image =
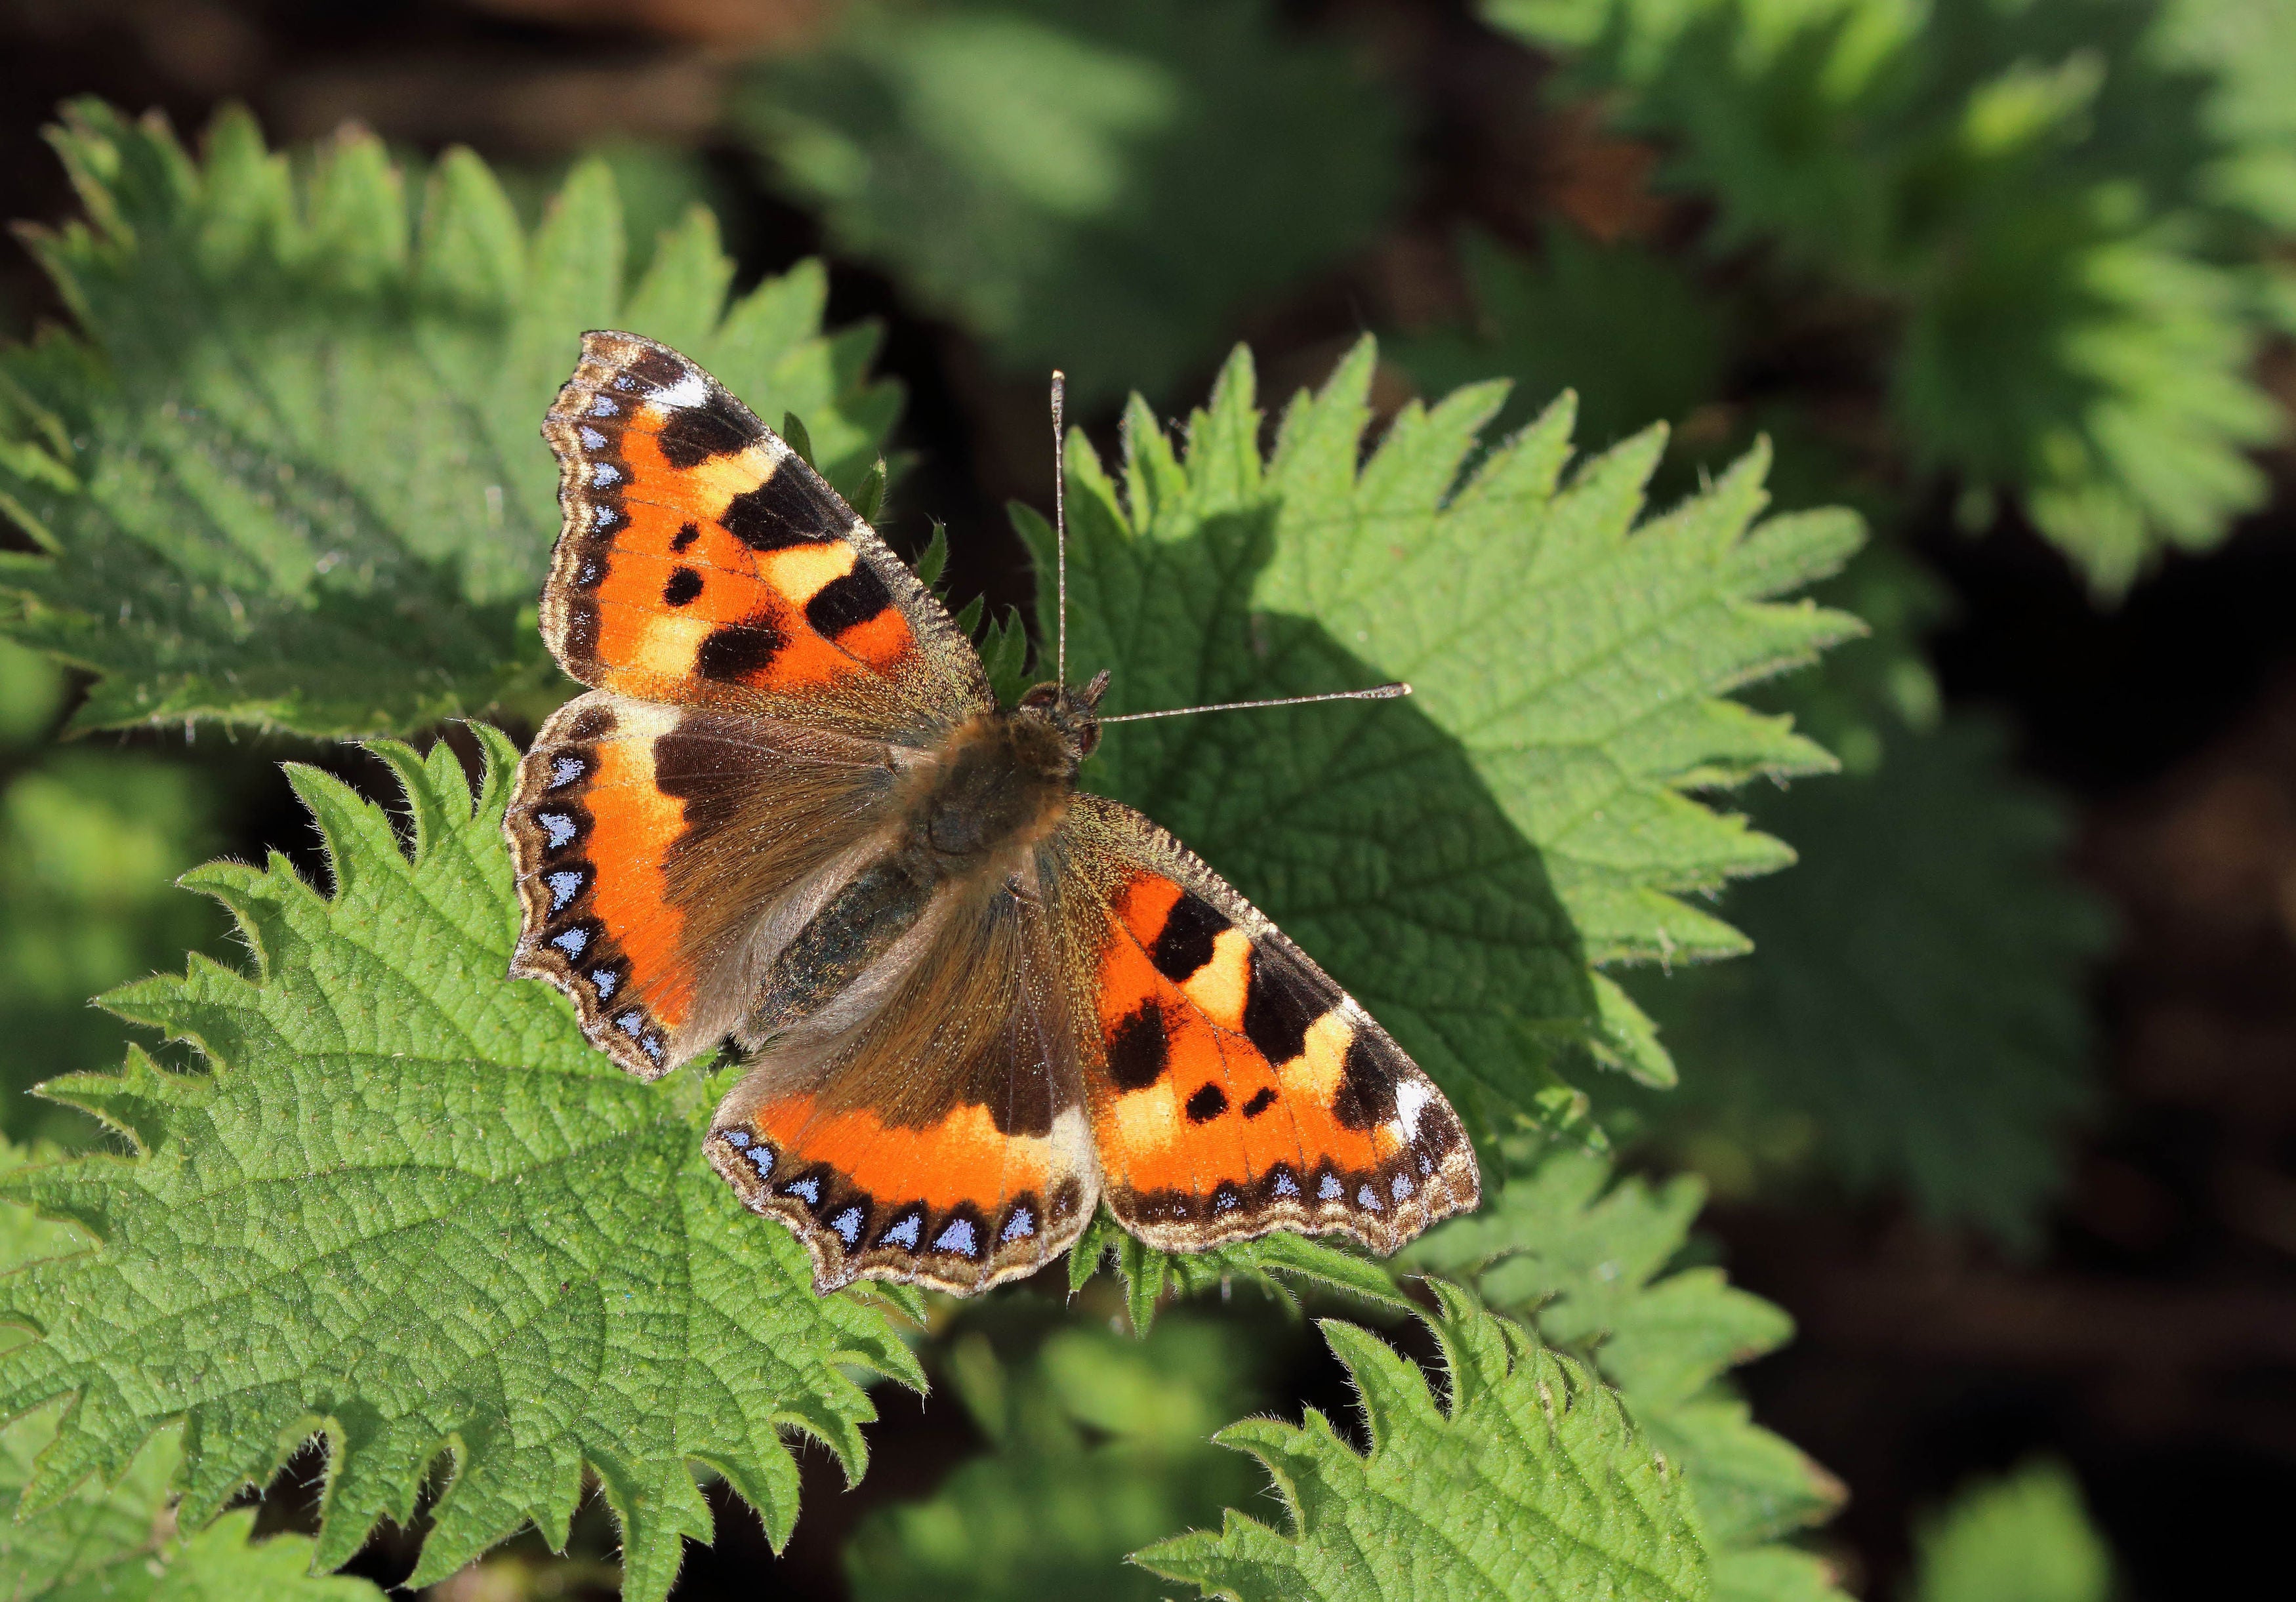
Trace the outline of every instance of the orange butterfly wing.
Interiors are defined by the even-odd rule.
[[[707,373],[672,349],[632,334],[595,332],[584,336],[582,359],[551,409],[543,431],[559,456],[564,523],[540,608],[544,640],[567,671],[586,684],[643,701],[717,707],[920,745],[993,702],[976,653],[912,572],[810,467]]]
[[[824,1034],[800,1030],[762,1045],[747,1077],[722,1101],[704,1150],[750,1209],[789,1223],[814,1258],[816,1287],[825,1292],[859,1277],[891,1278],[965,1294],[1033,1271],[1066,1249],[1097,1210],[1098,1185],[1072,1016],[1080,990],[1064,974],[1059,891],[1023,897],[1006,888],[951,908],[912,964],[888,983],[867,1015]]]
[[[627,1071],[651,1080],[737,1028],[748,1000],[741,957],[764,910],[834,867],[865,839],[885,812],[894,779],[890,747],[837,732],[698,708],[668,707],[596,690],[567,702],[545,723],[525,758],[505,819],[524,915],[512,973],[548,980],[572,998],[587,1037]]]
[[[963,719],[994,705],[977,656],[931,593],[811,468],[716,381],[674,349],[626,333],[591,333],[543,428],[560,460],[562,526],[539,606],[544,640],[570,675],[594,688],[547,719],[525,761],[505,823],[518,871],[525,919],[512,972],[547,979],[573,998],[588,1037],[629,1072],[650,1079],[722,1039],[741,1019],[740,949],[760,916],[863,838],[886,806],[899,752],[924,750]]]
[[[1136,811],[1098,797],[1078,795],[1065,830],[1075,831],[1082,871],[1096,884],[1106,917],[1095,943],[1087,1102],[1108,1203],[1120,1223],[1152,1246],[1188,1252],[1282,1228],[1344,1232],[1382,1253],[1393,1251],[1435,1220],[1477,1205],[1480,1182],[1471,1143],[1444,1095],[1364,1010],[1261,914],[1174,838]]]

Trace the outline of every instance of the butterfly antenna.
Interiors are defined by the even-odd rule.
[[[1065,476],[1063,418],[1065,382],[1063,372],[1054,369],[1051,378],[1051,412],[1055,456],[1055,505],[1057,587],[1056,642],[1056,681],[1065,686],[1066,603],[1067,588],[1064,495]]]
[[[1392,683],[1367,689],[1244,701],[1102,717],[1097,720],[1103,725],[1225,711],[1287,706],[1346,700],[1386,700],[1407,696],[1413,692],[1406,683]]]

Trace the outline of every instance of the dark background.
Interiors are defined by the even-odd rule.
[[[2119,932],[2088,987],[2102,1095],[2070,1140],[2069,1182],[2047,1210],[2038,1249],[2012,1253],[1973,1232],[1931,1226],[1899,1201],[1813,1183],[1723,1197],[1704,1218],[1734,1278],[1795,1315],[1800,1339],[1742,1376],[1759,1416],[1843,1477],[1852,1500],[1820,1539],[1862,1595],[1888,1596],[1904,1575],[1914,1518],[1968,1477],[2049,1451],[2070,1462],[2136,1596],[2221,1594],[2284,1568],[2279,1519],[2296,1497],[2296,464],[2284,448],[2263,456],[2275,494],[2210,555],[2169,558],[2117,606],[2103,606],[2011,508],[1979,538],[1957,528],[1950,484],[1910,490],[1890,532],[1943,577],[1955,607],[1926,643],[1949,708],[2003,709],[2015,732],[2014,762],[2065,797],[2076,824],[2072,871],[2110,903]],[[755,154],[721,133],[720,97],[743,59],[804,41],[822,7],[709,0],[224,4],[218,0],[16,0],[0,10],[0,214],[53,222],[72,214],[72,195],[38,133],[64,97],[90,93],[198,130],[220,102],[244,100],[276,144],[319,137],[353,119],[425,155],[455,142],[544,176],[594,140],[632,136],[694,150],[746,283],[827,248],[815,216],[770,189]],[[1543,218],[1656,213],[1652,239],[1695,239],[1700,202],[1652,196],[1650,152],[1538,101],[1546,64],[1451,6],[1365,0],[1288,7],[1289,26],[1361,45],[1400,93],[1411,123],[1407,193],[1369,245],[1238,316],[1272,395],[1314,379],[1355,333],[1457,304],[1463,289],[1446,242],[1461,223],[1533,243]],[[1000,512],[1006,497],[1045,497],[1040,384],[1002,372],[960,328],[920,311],[889,276],[832,255],[831,324],[875,317],[887,332],[878,367],[908,392],[897,440],[914,464],[895,491],[897,542],[944,521],[957,553],[956,590],[1024,601],[1027,568]],[[690,1565],[678,1594],[840,1595],[837,1543],[862,1508],[925,1490],[974,1442],[955,1403],[887,1395],[870,1477],[849,1496],[815,1451],[796,1545],[777,1565],[742,1513]],[[234,856],[303,846],[305,826],[265,765],[286,749],[208,742],[193,759],[231,772],[225,844]],[[1784,349],[1732,382],[1858,398],[1834,350]],[[23,253],[0,255],[0,318],[16,334],[62,312]],[[1345,1406],[1337,1374],[1301,1344],[1292,1388],[1300,1398]],[[2296,399],[2296,356],[2271,347],[2261,371],[2283,403]],[[1083,419],[1113,439],[1113,407]],[[1174,393],[1200,394],[1210,361]]]

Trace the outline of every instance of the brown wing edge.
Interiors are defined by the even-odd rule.
[[[852,1190],[834,1187],[827,1165],[809,1164],[804,1173],[821,1182],[823,1200],[817,1206],[777,1192],[750,1164],[757,1148],[737,1146],[730,1130],[714,1128],[703,1145],[706,1157],[750,1211],[787,1226],[809,1256],[816,1294],[825,1295],[861,1279],[909,1284],[960,1296],[972,1295],[1037,1272],[1073,1245],[1096,1210],[1100,1195],[1095,1186],[1078,1179],[1073,1194],[1056,1193],[1042,1202],[1045,1221],[1037,1247],[996,1241],[999,1220],[983,1218],[976,1225],[993,1244],[977,1268],[971,1261],[930,1248],[962,1214],[914,1207],[920,1247],[914,1250],[882,1242],[884,1231],[901,1228],[911,1209],[882,1211],[866,1221],[875,1240],[849,1252],[832,1224],[862,1198]]]
[[[1287,983],[1314,1021],[1336,1011],[1352,1031],[1341,1096],[1352,1095],[1367,1125],[1385,1123],[1401,1137],[1397,1151],[1373,1169],[1347,1168],[1304,1156],[1300,1173],[1278,1166],[1242,1185],[1203,1195],[1165,1190],[1125,1193],[1112,1171],[1103,1181],[1111,1212],[1127,1230],[1159,1251],[1194,1253],[1288,1229],[1306,1234],[1343,1234],[1382,1256],[1390,1255],[1439,1220],[1477,1209],[1481,1200],[1480,1171],[1472,1140],[1443,1092],[1370,1015],[1265,915],[1174,835],[1135,809],[1103,797],[1079,793],[1071,812],[1116,862],[1165,875],[1215,908],[1253,942],[1253,983]]]

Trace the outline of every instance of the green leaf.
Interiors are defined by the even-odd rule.
[[[2163,56],[2169,63],[2202,70],[2216,81],[2202,111],[2218,151],[2204,177],[2213,199],[2243,209],[2283,235],[2296,231],[2296,12],[2276,0],[2166,0],[2160,24]]]
[[[1595,446],[1617,442],[1659,419],[1678,423],[1722,389],[1722,318],[1682,265],[1637,245],[1598,245],[1564,226],[1546,226],[1537,259],[1513,255],[1486,237],[1472,234],[1462,242],[1463,262],[1474,293],[1477,317],[1469,327],[1437,329],[1388,342],[1387,355],[1431,396],[1495,374],[1506,374],[1517,386],[1496,423],[1512,430],[1566,389],[1578,397],[1578,432]]]
[[[1342,50],[1298,40],[1267,2],[1177,8],[1160,0],[1109,0],[1082,8],[1050,0],[945,0],[936,4],[853,7],[819,48],[759,65],[735,113],[783,186],[819,209],[838,251],[882,265],[922,302],[974,331],[1000,366],[1033,377],[1062,366],[1080,404],[1136,386],[1158,396],[1211,362],[1238,316],[1365,243],[1401,186],[1404,129],[1398,108]]]
[[[186,880],[226,903],[258,959],[253,976],[195,958],[187,974],[127,986],[105,999],[120,1015],[197,1045],[210,1072],[171,1074],[135,1051],[120,1076],[68,1078],[45,1093],[93,1113],[132,1142],[135,1156],[94,1156],[14,1176],[7,1193],[90,1228],[103,1245],[0,1280],[0,1313],[42,1333],[0,1359],[0,1416],[74,1397],[24,1494],[30,1509],[52,1507],[89,1475],[117,1476],[156,1427],[184,1419],[182,1519],[196,1528],[316,1432],[331,1450],[316,1561],[340,1565],[384,1517],[406,1524],[441,1453],[451,1467],[411,1585],[439,1579],[529,1521],[562,1549],[586,1470],[595,1474],[621,1530],[626,1596],[658,1602],[675,1577],[684,1537],[708,1541],[713,1523],[688,1465],[707,1465],[757,1509],[777,1548],[793,1527],[800,1476],[782,1432],[812,1435],[857,1477],[873,1409],[852,1370],[922,1384],[917,1365],[874,1301],[816,1295],[795,1238],[746,1214],[699,1154],[711,1087],[689,1073],[640,1086],[584,1042],[564,998],[543,984],[504,978],[519,922],[500,817],[517,752],[501,735],[477,728],[486,768],[476,806],[452,750],[375,746],[404,783],[414,852],[402,855],[390,815],[315,769],[290,769],[324,834],[335,889],[322,897],[275,857],[267,869],[214,864]]]
[[[1128,413],[1120,489],[1080,434],[1070,445],[1070,676],[1113,670],[1105,710],[1122,712],[1410,681],[1410,700],[1211,715],[1111,727],[1083,782],[1141,807],[1240,885],[1377,1015],[1484,1128],[1508,1107],[1536,1114],[1538,1095],[1588,1052],[1658,1072],[1622,996],[1599,994],[1589,965],[1734,955],[1743,937],[1681,898],[1790,861],[1787,848],[1687,794],[1764,775],[1824,772],[1832,759],[1788,727],[1720,697],[1857,631],[1846,614],[1770,601],[1833,569],[1861,537],[1846,513],[1759,517],[1765,456],[1756,451],[1701,495],[1635,528],[1663,433],[1651,430],[1564,475],[1572,415],[1567,400],[1487,453],[1479,432],[1505,400],[1504,386],[1482,385],[1402,413],[1364,458],[1374,350],[1365,341],[1316,394],[1295,398],[1263,459],[1250,357],[1240,349],[1177,448],[1140,402]],[[1051,530],[1022,508],[1015,518],[1049,571]],[[1053,636],[1049,585],[1040,585],[1039,638]]]
[[[1707,1561],[1684,1479],[1635,1432],[1611,1393],[1576,1362],[1541,1349],[1518,1324],[1484,1312],[1465,1292],[1435,1280],[1439,1309],[1427,1321],[1442,1349],[1448,1395],[1439,1403],[1420,1369],[1367,1331],[1333,1320],[1322,1328],[1358,1391],[1371,1450],[1359,1454],[1312,1408],[1301,1427],[1261,1418],[1232,1425],[1214,1439],[1258,1458],[1268,1471],[1291,1526],[1280,1531],[1229,1509],[1218,1534],[1201,1531],[1167,1540],[1135,1554],[1136,1563],[1212,1596],[1375,1598],[1411,1596],[1587,1595],[1622,1598],[1703,1598],[1710,1593]]]
[[[899,401],[893,386],[865,379],[873,331],[820,332],[825,276],[809,261],[726,306],[733,269],[702,208],[662,238],[643,278],[625,285],[622,212],[603,164],[578,167],[530,236],[480,160],[452,151],[426,177],[403,174],[363,135],[332,141],[301,176],[236,111],[218,117],[196,162],[161,124],[80,102],[54,136],[88,216],[32,243],[72,312],[78,331],[0,353],[0,505],[46,553],[0,555],[0,585],[23,603],[0,627],[99,676],[75,723],[88,728],[207,717],[322,735],[414,729],[509,699],[537,713],[562,693],[533,624],[533,600],[559,525],[554,464],[536,432],[588,328],[623,326],[677,344],[768,416],[800,413],[832,481],[855,489],[872,469]]]
[[[39,743],[49,732],[68,702],[70,692],[68,676],[59,665],[37,653],[0,637],[0,749],[11,752]]]
[[[914,570],[920,580],[939,596],[943,595],[940,580],[948,559],[949,548],[945,527],[936,521],[927,545],[915,560]]]
[[[860,1602],[928,1597],[950,1599],[1082,1597],[1152,1602],[1168,1589],[1124,1559],[1128,1552],[1175,1530],[1217,1518],[1223,1505],[1243,1501],[1259,1489],[1259,1476],[1248,1461],[1210,1444],[1218,1425],[1263,1400],[1252,1380],[1265,1348],[1241,1327],[1184,1316],[1164,1320],[1143,1341],[1089,1327],[1058,1330],[1024,1360],[1004,1364],[979,1333],[962,1335],[948,1355],[953,1379],[993,1450],[957,1469],[930,1499],[881,1510],[861,1523],[847,1547],[846,1568]]]
[[[1788,283],[1794,301],[1871,322],[1877,305],[1897,320],[1887,381],[1915,464],[2021,495],[2035,522],[2106,596],[2119,594],[2166,548],[2212,547],[2267,489],[2248,451],[2282,434],[2285,419],[2251,373],[2270,324],[2259,219],[2296,217],[2296,123],[2285,110],[2291,78],[2272,0],[2192,0],[2169,6],[2082,0],[2025,6],[1958,0],[1485,0],[1485,15],[1524,37],[1576,56],[1562,78],[1670,150],[1668,183],[1708,196],[1717,211],[1712,249],[1734,253],[1757,242],[1825,287]]]
[[[2087,983],[2110,928],[2103,906],[2068,873],[2070,822],[2062,801],[2014,773],[2005,729],[1977,713],[1940,716],[1916,638],[1934,612],[1926,579],[1903,563],[1859,562],[1841,599],[1876,624],[1876,636],[1829,658],[1825,671],[1784,680],[1771,695],[1843,755],[1850,771],[1839,779],[1751,797],[1755,819],[1794,843],[1802,859],[1794,872],[1732,891],[1725,909],[1756,941],[1756,960],[1635,985],[1675,1049],[1698,1066],[1676,1097],[1634,1098],[1668,1143],[1735,1188],[1818,1169],[1862,1191],[1902,1187],[1933,1219],[1978,1224],[2012,1244],[2033,1245],[2046,1204],[2063,1180],[2068,1131],[2095,1097]]]
[[[1338,1291],[1397,1311],[1412,1310],[1385,1268],[1355,1250],[1287,1231],[1230,1244],[1200,1253],[1173,1253],[1150,1247],[1128,1232],[1103,1208],[1070,1247],[1067,1259],[1070,1294],[1087,1285],[1106,1259],[1112,1258],[1123,1288],[1127,1312],[1134,1333],[1145,1336],[1152,1330],[1157,1309],[1168,1294],[1185,1298],[1216,1288],[1225,1295],[1238,1282],[1250,1285],[1284,1302],[1292,1302],[1291,1284]]]
[[[0,1017],[6,1020],[8,1047],[0,1056],[0,1128],[20,1138],[73,1138],[86,1132],[85,1120],[27,1095],[37,1080],[116,1063],[128,1034],[119,1023],[87,1005],[89,995],[177,960],[188,947],[218,950],[225,924],[214,908],[173,892],[172,882],[215,846],[217,797],[207,772],[131,752],[76,749],[45,752],[38,765],[15,774],[0,792],[0,882],[8,885],[8,918],[0,924]]]
[[[1489,1304],[1531,1327],[1541,1339],[1591,1364],[1619,1390],[1631,1416],[1688,1480],[1716,1565],[1717,1590],[1743,1587],[1779,1602],[1796,1592],[1758,1589],[1802,1577],[1835,1602],[1821,1570],[1769,1543],[1830,1516],[1842,1499],[1840,1484],[1786,1442],[1751,1423],[1746,1407],[1719,1383],[1727,1369],[1783,1345],[1792,1325],[1783,1310],[1729,1285],[1714,1268],[1675,1269],[1704,1195],[1695,1179],[1617,1180],[1592,1124],[1565,1122],[1550,1133],[1505,1142],[1505,1183],[1477,1214],[1440,1224],[1404,1252],[1397,1266],[1465,1277]]]
[[[2105,1602],[2113,1590],[2111,1553],[2086,1515],[2078,1483],[2062,1464],[2039,1460],[1998,1480],[1964,1486],[1946,1509],[1917,1532],[1918,1576],[1910,1594],[1915,1602]]]
[[[177,1430],[166,1429],[149,1441],[114,1483],[87,1483],[53,1506],[19,1518],[20,1494],[53,1436],[61,1406],[34,1409],[0,1430],[0,1570],[11,1602],[63,1602],[79,1598],[140,1602],[213,1597],[218,1602],[257,1597],[285,1602],[346,1602],[381,1596],[366,1581],[310,1576],[311,1541],[287,1534],[250,1545],[251,1509],[231,1515],[179,1544],[167,1485],[178,1457]],[[89,1238],[75,1227],[42,1220],[28,1208],[0,1202],[0,1275],[52,1255],[87,1249]],[[14,1146],[0,1135],[0,1177],[36,1161],[54,1161],[55,1153]],[[20,1343],[20,1332],[0,1328],[0,1349]]]

